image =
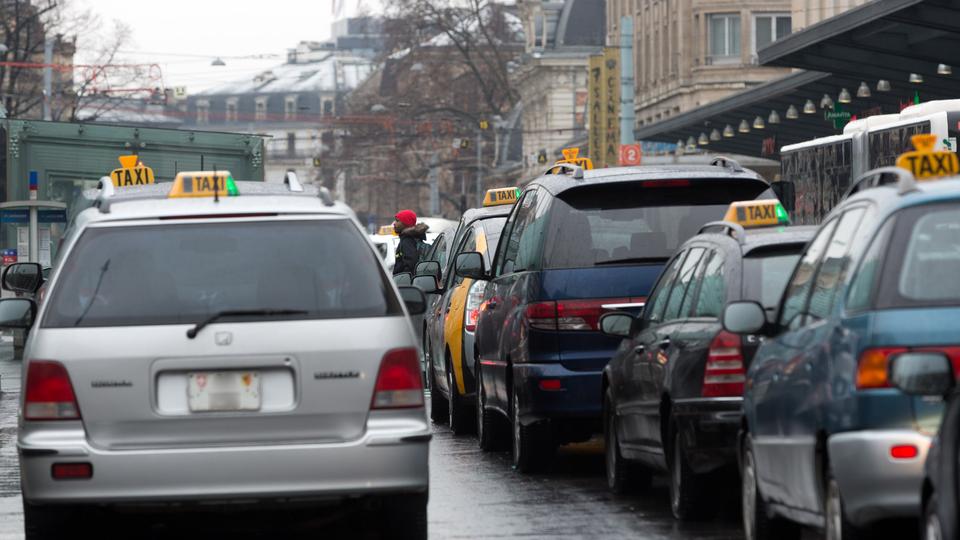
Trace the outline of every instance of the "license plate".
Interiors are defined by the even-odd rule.
[[[215,371],[188,373],[188,405],[191,412],[226,411],[256,411],[261,409],[261,381],[259,372],[253,371]]]

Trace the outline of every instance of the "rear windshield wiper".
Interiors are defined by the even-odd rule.
[[[669,259],[665,257],[635,257],[631,258],[614,259],[599,261],[594,263],[594,266],[621,264],[633,264],[656,263],[664,263]]]
[[[229,310],[218,312],[199,322],[192,328],[186,332],[187,338],[193,339],[205,327],[222,318],[229,317],[260,316],[306,315],[308,312],[303,310],[275,309],[261,309],[257,310]]]

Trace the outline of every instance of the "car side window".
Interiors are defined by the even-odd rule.
[[[529,266],[532,257],[531,252],[537,250],[535,245],[537,237],[542,236],[543,226],[537,226],[528,233],[528,229],[535,220],[537,212],[538,190],[531,190],[524,194],[523,198],[517,204],[519,205],[512,218],[513,224],[500,261],[498,275],[510,274],[516,271],[535,269]]]
[[[835,299],[844,282],[846,268],[849,264],[849,253],[851,246],[851,241],[864,214],[865,208],[861,207],[847,211],[841,218],[831,239],[813,282],[807,314],[817,319],[824,319],[829,317],[833,307]]]
[[[679,312],[679,318],[685,318],[694,316],[693,308],[695,304],[696,298],[702,286],[705,269],[715,250],[707,249],[701,257],[694,274],[693,280],[689,285]]]
[[[820,229],[818,233],[808,246],[804,254],[801,258],[785,290],[780,313],[780,325],[785,328],[794,329],[802,325],[803,321],[802,313],[806,306],[808,297],[814,277],[822,255],[839,220],[834,218]]]
[[[445,234],[441,234],[436,239],[426,260],[431,261],[435,261],[439,263],[441,270],[441,280],[446,270],[446,264],[447,260],[446,245],[447,242]]]
[[[663,320],[668,321],[676,319],[681,316],[681,307],[686,294],[693,280],[697,266],[705,251],[705,248],[692,248],[689,253],[671,289],[664,312]]]
[[[706,264],[697,298],[693,316],[698,317],[719,317],[726,302],[726,288],[725,263],[723,254],[719,251],[714,251],[712,256]]]
[[[476,251],[476,233],[475,228],[471,226],[466,232],[461,243],[456,252],[459,254]],[[447,281],[447,287],[454,286],[458,286],[465,279],[454,272],[451,272],[448,280]]]
[[[896,220],[892,217],[884,224],[867,251],[851,285],[846,305],[847,310],[854,312],[867,309],[871,306],[874,288],[879,278],[890,237]]]
[[[669,266],[664,272],[656,287],[653,291],[648,299],[646,308],[643,315],[647,325],[660,323],[663,319],[662,314],[664,308],[675,278],[688,252],[684,251],[677,254]]]

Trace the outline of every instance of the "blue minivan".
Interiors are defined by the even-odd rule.
[[[775,197],[768,183],[756,173],[742,168],[731,160],[717,158],[712,166],[659,166],[589,170],[566,165],[536,179],[525,188],[506,222],[492,267],[477,253],[460,253],[454,264],[460,276],[487,281],[478,319],[473,359],[478,377],[476,400],[480,448],[489,449],[506,440],[507,427],[512,435],[514,467],[524,472],[545,468],[559,444],[587,440],[601,428],[601,373],[620,341],[600,333],[597,320],[609,310],[639,310],[669,257],[705,224],[722,218],[730,202]]]

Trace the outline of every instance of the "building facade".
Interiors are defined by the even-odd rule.
[[[793,0],[791,10],[793,31],[798,31],[824,20],[840,14],[848,10],[868,2],[870,0]]]

